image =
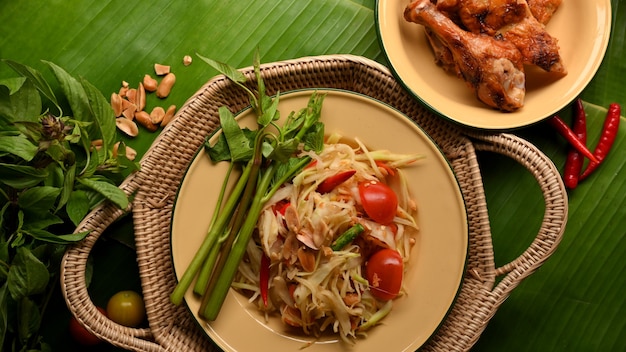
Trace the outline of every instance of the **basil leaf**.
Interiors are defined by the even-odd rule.
[[[57,198],[61,191],[59,188],[47,186],[41,186],[29,188],[21,192],[18,199],[18,204],[24,211],[36,213],[37,212],[43,212],[48,211],[53,208]]]
[[[60,85],[61,88],[71,108],[73,117],[78,120],[87,121],[93,120],[92,119],[91,111],[89,109],[89,101],[83,85],[66,71],[64,69],[53,63],[48,61],[43,61],[52,71]]]
[[[27,297],[22,297],[22,299],[18,301],[18,310],[19,314],[17,318],[18,322],[17,327],[18,331],[18,335],[21,340],[25,341],[38,331],[41,319],[41,313],[37,304]]]
[[[12,77],[14,78],[10,78],[2,79],[0,81],[0,86],[4,86],[8,88],[9,92],[9,95],[11,95],[18,91],[22,86],[26,80],[26,78],[24,77]]]
[[[81,79],[81,83],[84,89],[89,102],[90,110],[103,141],[103,146],[102,148],[105,152],[105,161],[111,155],[113,146],[115,142],[116,126],[115,119],[115,115],[109,101],[105,98],[99,90],[85,79]],[[96,137],[92,135],[91,138]]]
[[[76,164],[75,163],[68,167],[63,180],[63,186],[58,201],[56,211],[60,210],[67,202],[73,190],[75,181]]]
[[[38,151],[38,147],[30,142],[25,136],[20,134],[16,136],[5,136],[0,139],[0,153],[8,153],[17,156],[26,161],[30,161],[34,158]]]
[[[55,215],[48,211],[44,212],[32,213],[24,213],[25,218],[23,228],[24,231],[30,231],[35,230],[44,229],[53,225],[62,224],[63,220],[59,217]]]
[[[82,184],[91,189],[97,192],[118,206],[122,209],[126,209],[128,206],[128,199],[125,193],[121,189],[114,185],[108,182],[95,179],[87,178],[79,178],[78,181]]]
[[[4,341],[7,334],[8,326],[9,328],[8,321],[8,313],[9,309],[8,294],[8,288],[7,290],[8,283],[4,283],[0,288],[0,346],[4,346]]]
[[[61,244],[68,244],[77,242],[83,239],[89,233],[88,231],[77,233],[68,234],[62,235],[57,235],[45,230],[40,229],[36,230],[29,230],[23,232],[38,240],[50,243]]]
[[[245,75],[233,67],[225,63],[221,62],[205,57],[201,55],[197,54],[200,58],[208,64],[219,72],[224,75],[231,80],[238,83],[245,83],[247,79]]]
[[[7,279],[8,287],[12,298],[17,301],[24,297],[44,292],[49,280],[49,273],[45,265],[37,258],[32,254],[30,250],[25,247],[17,247],[15,255],[10,267]]]
[[[70,195],[67,202],[66,207],[66,211],[70,219],[76,227],[78,225],[90,210],[90,201],[85,191],[79,190],[74,190]]]
[[[247,138],[235,119],[233,114],[225,107],[219,107],[220,122],[222,127],[222,131],[228,145],[230,152],[232,161],[236,162],[239,161],[247,161],[253,156],[253,147],[251,141]]]
[[[21,165],[16,165],[4,163],[0,163],[0,183],[3,183],[11,187],[18,189],[26,188],[35,186],[45,179],[49,175],[45,169],[39,169],[31,166]]]
[[[0,115],[5,117],[12,122],[23,121],[34,122],[38,122],[41,114],[42,108],[41,96],[31,81],[25,81],[17,91],[11,94],[10,91],[0,90]],[[6,96],[4,92],[8,93]]]
[[[10,67],[15,71],[25,77],[33,83],[38,90],[56,106],[60,113],[62,112],[57,99],[53,91],[48,83],[40,72],[26,65],[10,60],[4,59],[3,61]]]

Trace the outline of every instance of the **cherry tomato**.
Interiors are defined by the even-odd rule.
[[[113,321],[119,324],[130,327],[137,327],[145,320],[145,308],[143,298],[137,293],[133,291],[127,290],[125,291],[121,291],[112,296],[108,301],[106,310],[107,312],[107,316]]]
[[[383,225],[391,223],[396,215],[398,203],[397,195],[395,193],[390,187],[383,183],[375,181],[365,181],[358,184],[359,193],[364,210],[371,219]]]
[[[402,285],[403,273],[403,261],[401,256],[398,251],[386,248],[376,252],[371,256],[366,264],[366,274],[370,287],[371,293],[377,298],[385,301],[393,299],[399,294]]]
[[[75,341],[84,346],[94,346],[102,342],[98,337],[89,331],[73,316],[71,316],[69,324],[69,330],[70,334]],[[96,307],[102,314],[106,315],[106,311],[100,307]]]

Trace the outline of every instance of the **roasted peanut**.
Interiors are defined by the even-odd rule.
[[[130,88],[126,93],[126,99],[133,104],[137,105],[137,89],[135,88]]]
[[[129,88],[127,87],[120,87],[118,94],[121,96],[119,97],[125,98]]]
[[[150,116],[148,113],[142,110],[143,111],[137,111],[135,114],[135,118],[138,123],[147,129],[152,132],[156,131],[156,130],[158,126],[152,123]]]
[[[159,76],[168,75],[166,74],[170,73],[170,66],[156,63],[155,62],[154,67],[155,73]]]
[[[137,110],[139,111],[144,110],[144,109],[146,105],[146,94],[145,89],[142,83],[139,83],[137,90],[136,96],[136,100]]]
[[[123,108],[123,100],[118,93],[113,93],[111,94],[110,103],[116,117],[123,115],[122,114]]]
[[[138,134],[138,128],[135,122],[131,120],[124,117],[119,117],[117,118],[116,119],[116,125],[118,129],[119,129],[127,135],[132,137],[136,137]]]
[[[315,256],[312,252],[308,250],[303,247],[302,247],[298,249],[297,254],[298,259],[303,269],[307,272],[313,272],[315,269],[315,260],[316,262]]]
[[[150,114],[150,117],[153,124],[158,125],[162,123],[165,114],[165,110],[162,107],[158,106],[153,108]]]
[[[146,91],[151,92],[152,92],[156,91],[158,84],[157,80],[148,74],[145,74],[144,78],[143,79],[143,85]]]
[[[161,122],[161,126],[165,126],[170,123],[173,118],[174,118],[176,111],[176,106],[174,105],[170,105],[166,111],[162,121]]]
[[[137,110],[137,106],[129,101],[124,99],[123,102],[123,107],[122,116],[130,120],[134,120],[134,115]]]
[[[126,158],[132,161],[133,160],[135,159],[137,155],[137,151],[130,147],[124,144],[125,154]],[[118,152],[120,144],[120,142],[118,142],[114,144],[112,154],[114,158],[117,157]]]
[[[192,62],[192,57],[188,55],[185,55],[183,58],[183,63],[185,66],[189,66]]]
[[[172,88],[175,83],[176,79],[176,77],[173,73],[169,73],[165,75],[165,76],[161,81],[158,86],[156,93],[157,97],[162,98],[163,98],[167,97],[170,93]]]

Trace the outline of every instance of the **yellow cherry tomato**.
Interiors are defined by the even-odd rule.
[[[126,290],[117,293],[110,298],[107,304],[107,316],[113,321],[119,324],[130,327],[138,327],[145,320],[145,307],[143,299],[141,295],[134,291]]]

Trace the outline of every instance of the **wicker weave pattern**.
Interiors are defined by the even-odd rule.
[[[549,159],[528,142],[507,133],[488,134],[463,129],[431,114],[404,90],[385,67],[365,58],[347,55],[336,55],[305,58],[263,65],[261,71],[270,94],[305,88],[337,88],[365,94],[395,107],[414,120],[430,135],[449,160],[461,186],[469,217],[470,235],[467,271],[457,299],[448,316],[438,331],[422,349],[429,351],[466,351],[472,347],[499,306],[522,280],[534,272],[555,250],[562,236],[567,218],[567,196],[557,169]],[[149,325],[148,329],[132,329],[115,324],[98,313],[88,295],[84,277],[86,261],[95,242],[108,225],[124,213],[108,204],[93,211],[79,226],[77,231],[92,230],[91,234],[82,242],[67,251],[62,264],[62,288],[68,306],[74,315],[92,332],[118,346],[134,351],[215,351],[219,350],[202,331],[186,308],[173,306],[169,301],[169,295],[176,283],[170,255],[170,225],[174,196],[191,161],[207,135],[216,129],[219,123],[218,108],[226,105],[235,113],[248,106],[248,97],[224,77],[218,76],[203,86],[179,111],[176,118],[160,135],[141,161],[142,169],[128,178],[121,187],[128,193],[136,192],[135,199],[128,210],[133,212],[138,262]],[[500,268],[495,268],[489,221],[476,150],[485,150],[509,156],[530,170],[540,184],[546,206],[543,223],[535,240],[519,258]],[[249,77],[253,77],[252,67],[241,70]]]

